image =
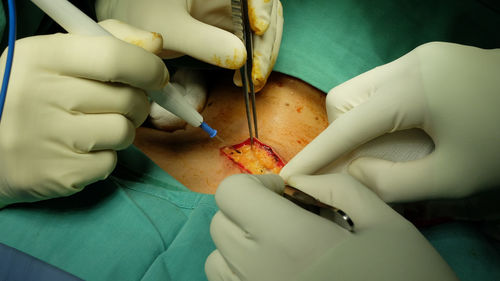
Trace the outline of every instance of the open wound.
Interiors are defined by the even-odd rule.
[[[283,160],[279,156],[271,147],[259,141],[258,139],[254,138],[253,147],[250,143],[250,138],[241,143],[230,146],[220,147],[220,151],[231,160],[244,172],[252,174],[278,174],[285,164]]]

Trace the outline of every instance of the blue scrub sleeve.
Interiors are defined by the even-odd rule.
[[[0,280],[12,280],[35,281],[82,281],[79,278],[61,270],[42,261],[17,250],[1,243],[0,244]]]

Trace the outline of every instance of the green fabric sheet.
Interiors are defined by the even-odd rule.
[[[460,43],[485,48],[500,48],[500,15],[496,7],[491,8],[489,4],[473,0],[352,0],[282,0],[285,21],[281,48],[274,70],[299,78],[325,92],[345,81],[375,67],[389,62],[405,54],[421,44],[433,41],[442,41]]]
[[[110,178],[87,187],[84,191],[69,197],[31,204],[20,204],[0,210],[0,242],[32,255],[86,280],[207,280],[202,269],[205,259],[214,247],[209,235],[209,222],[217,209],[212,195],[192,193],[155,165],[134,147],[119,153],[119,165]],[[485,2],[466,0],[394,0],[366,1],[356,0],[282,0],[285,20],[283,39],[275,70],[297,77],[326,92],[335,86],[367,70],[395,59],[423,43],[438,40],[472,45],[485,48],[500,47],[500,15]],[[499,253],[472,224],[454,223],[421,230],[463,280],[498,280],[500,268]],[[34,30],[29,21],[42,21],[39,16],[29,17],[18,14],[21,31]],[[5,17],[0,17],[0,24],[5,23]]]
[[[211,219],[217,210],[213,196],[190,191],[158,167],[135,147],[131,147],[119,153],[119,165],[108,179],[89,186],[81,192],[69,197],[28,204],[19,204],[0,210],[0,242],[15,248],[86,280],[160,280],[187,281],[206,280],[204,272],[204,263],[206,258],[215,248],[209,234],[209,226]]]

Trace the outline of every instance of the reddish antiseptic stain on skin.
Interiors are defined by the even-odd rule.
[[[230,146],[227,146],[220,148],[221,153],[227,157],[232,161],[244,172],[252,174],[267,174],[271,173],[278,174],[285,164],[278,154],[269,146],[259,141],[258,139],[254,138],[254,143],[252,147],[250,144],[250,138],[241,143]]]

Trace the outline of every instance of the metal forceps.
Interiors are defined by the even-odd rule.
[[[255,101],[255,94],[254,85],[252,79],[253,51],[252,33],[251,30],[248,17],[248,5],[247,0],[231,0],[232,18],[236,36],[240,38],[244,44],[247,52],[247,59],[244,65],[240,70],[242,83],[242,87],[244,94],[250,141],[251,145],[253,145],[254,137],[258,139],[258,134],[257,119]]]

